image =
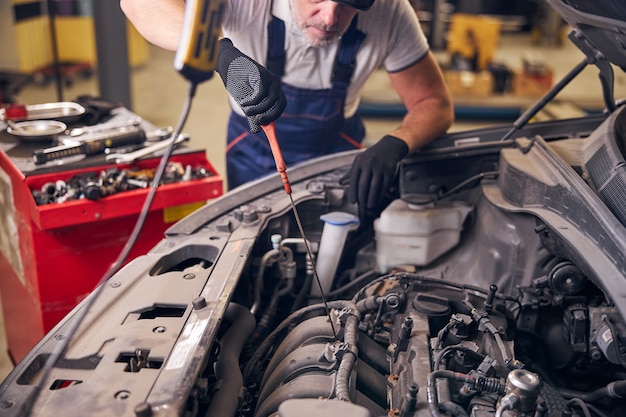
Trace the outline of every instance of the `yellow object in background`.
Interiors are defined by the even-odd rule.
[[[60,61],[77,62],[85,62],[97,66],[97,56],[94,21],[92,16],[60,16],[55,18],[58,50]],[[133,25],[127,22],[128,56],[130,66],[135,67],[146,62],[149,57],[149,51],[147,42],[136,30]]]
[[[475,70],[486,70],[489,63],[493,61],[500,34],[502,24],[500,20],[495,18],[480,15],[460,14],[452,14],[448,36],[447,52],[451,56],[458,55],[470,61],[475,61],[476,65]]]
[[[50,30],[49,21],[46,16],[40,16],[15,24],[15,37],[18,61],[18,72],[23,73],[30,73],[40,68],[50,65],[53,60],[53,55],[50,40]]]
[[[21,73],[30,73],[53,64],[52,43],[50,39],[50,21],[47,15],[39,15],[13,23],[18,62],[17,70]],[[94,21],[92,16],[56,16],[55,21],[55,26],[59,59],[62,62],[75,62],[86,63],[95,67],[97,63],[97,56]],[[128,57],[130,66],[135,67],[145,63],[149,58],[149,47],[147,42],[136,30],[133,25],[127,22]]]

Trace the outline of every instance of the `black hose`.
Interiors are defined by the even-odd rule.
[[[206,416],[218,415],[227,416],[235,416],[238,410],[240,393],[243,387],[243,378],[239,364],[239,359],[244,346],[255,329],[256,322],[254,317],[247,308],[234,303],[230,303],[225,313],[224,320],[232,324],[222,337],[221,342],[222,347],[214,367],[217,387],[207,411]]]
[[[455,352],[462,352],[466,354],[474,357],[482,361],[483,361],[486,356],[475,351],[468,347],[459,345],[450,345],[441,350],[435,361],[433,369],[438,370],[442,363],[445,358],[449,355]]]
[[[247,380],[253,373],[260,362],[275,343],[276,339],[291,326],[298,323],[302,320],[310,317],[314,315],[326,314],[326,307],[332,309],[353,308],[355,313],[359,312],[357,305],[349,301],[342,300],[331,301],[326,304],[321,303],[305,307],[293,313],[283,320],[261,343],[258,347],[248,363],[244,371],[244,378]]]
[[[344,332],[344,341],[347,345],[348,350],[344,352],[339,365],[336,376],[336,389],[335,393],[337,399],[345,401],[350,401],[350,391],[349,382],[356,360],[358,354],[357,349],[357,339],[359,318],[351,313],[346,320]]]
[[[618,380],[610,383],[603,387],[591,392],[582,392],[564,389],[559,389],[559,393],[566,398],[579,398],[586,402],[594,402],[604,398],[613,398],[620,399],[626,397],[626,380]]]
[[[310,291],[311,284],[314,277],[313,271],[313,267],[310,260],[307,259],[307,266],[306,270],[305,279],[300,289],[296,295],[291,307],[290,313],[292,313],[303,307]]]
[[[481,377],[477,378],[467,374],[445,370],[435,370],[429,374],[427,381],[427,400],[430,412],[432,417],[442,417],[438,400],[436,382],[436,378],[444,378],[470,384],[475,389],[492,393],[504,394],[505,385],[497,378],[487,378]]]
[[[455,417],[468,417],[468,415],[466,411],[459,405],[451,401],[445,401],[440,404],[440,405],[443,410],[448,413]]]
[[[349,290],[354,287],[360,286],[365,282],[371,281],[378,273],[374,270],[370,270],[356,277],[352,280],[344,285],[335,289],[332,291],[325,294],[330,298],[335,297]]]
[[[570,400],[569,400],[567,404],[567,405],[571,410],[575,406],[580,409],[584,416],[585,417],[591,417],[591,414],[585,402],[578,398],[574,398]]]

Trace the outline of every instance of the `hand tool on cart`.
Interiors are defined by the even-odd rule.
[[[115,131],[102,133],[98,135],[92,136],[88,139],[79,141],[73,140],[65,141],[64,144],[35,151],[32,156],[35,164],[40,165],[55,160],[77,155],[83,155],[87,156],[94,155],[106,152],[106,150],[131,145],[141,145],[147,141],[164,139],[170,136],[172,128],[161,128],[147,134],[143,129],[136,127],[117,128]]]
[[[117,129],[131,127],[136,127],[140,125],[143,119],[139,117],[135,117],[127,120],[116,122],[111,121],[111,122],[90,126],[85,126],[73,128],[66,132],[68,136],[73,137],[102,132],[107,131],[111,131]]]
[[[169,146],[169,142],[164,141],[152,144],[135,151],[126,153],[113,153],[106,155],[105,159],[108,161],[113,161],[119,164],[126,163],[130,163],[149,155],[162,150]],[[189,135],[185,134],[181,134],[176,140],[176,145],[189,140]]]

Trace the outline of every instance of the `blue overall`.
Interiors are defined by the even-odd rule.
[[[283,82],[282,86],[287,102],[286,108],[279,119],[275,121],[276,135],[287,167],[298,162],[323,155],[360,148],[365,134],[365,129],[361,118],[356,115],[348,119],[343,118],[347,90],[356,61],[356,56],[365,34],[356,29],[356,15],[349,28],[342,38],[333,69],[332,88],[319,90],[298,88]],[[228,188],[232,189],[244,183],[276,171],[276,167],[266,135],[263,131],[256,134],[250,132],[247,120],[233,111],[230,116],[228,128],[227,154],[226,158],[227,166]],[[273,16],[268,26],[268,41],[267,68],[280,78],[284,74],[285,52],[284,48],[285,34],[285,26],[283,21]]]

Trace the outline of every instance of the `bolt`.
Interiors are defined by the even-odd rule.
[[[597,361],[601,360],[603,356],[602,352],[600,350],[597,346],[593,346],[590,350],[590,355],[592,360]]]
[[[282,236],[279,234],[272,234],[270,238],[273,250],[274,249],[278,249],[280,248],[280,244],[282,240]]]
[[[324,191],[324,184],[320,182],[310,182],[307,186],[307,190],[312,193],[320,193]]]
[[[111,288],[117,288],[121,286],[121,283],[118,281],[114,281],[116,282],[112,282],[110,285]]]
[[[403,339],[407,339],[410,338],[412,327],[413,329],[413,321],[412,317],[408,316],[406,316],[402,324],[401,331],[401,336],[399,336]]]
[[[195,274],[191,273],[188,273],[183,276],[183,279],[190,280],[195,278],[196,277]]]
[[[252,210],[243,213],[243,222],[246,223],[252,223],[257,221],[258,219],[258,214],[256,210]]]
[[[150,404],[146,402],[142,402],[135,406],[134,411],[135,415],[138,417],[148,417],[152,416],[152,410]]]
[[[405,174],[405,179],[409,181],[414,180],[418,178],[417,172],[413,170],[407,170]]]
[[[166,327],[162,326],[158,326],[153,329],[153,333],[165,333],[167,331]]]
[[[203,297],[202,296],[195,298],[192,302],[193,308],[197,310],[200,310],[206,307],[207,305],[206,299]]]
[[[399,298],[397,294],[389,294],[386,298],[385,303],[391,308],[397,308],[400,304],[400,302]]]
[[[60,334],[54,336],[54,339],[58,341],[62,340],[66,337],[64,335]]]

